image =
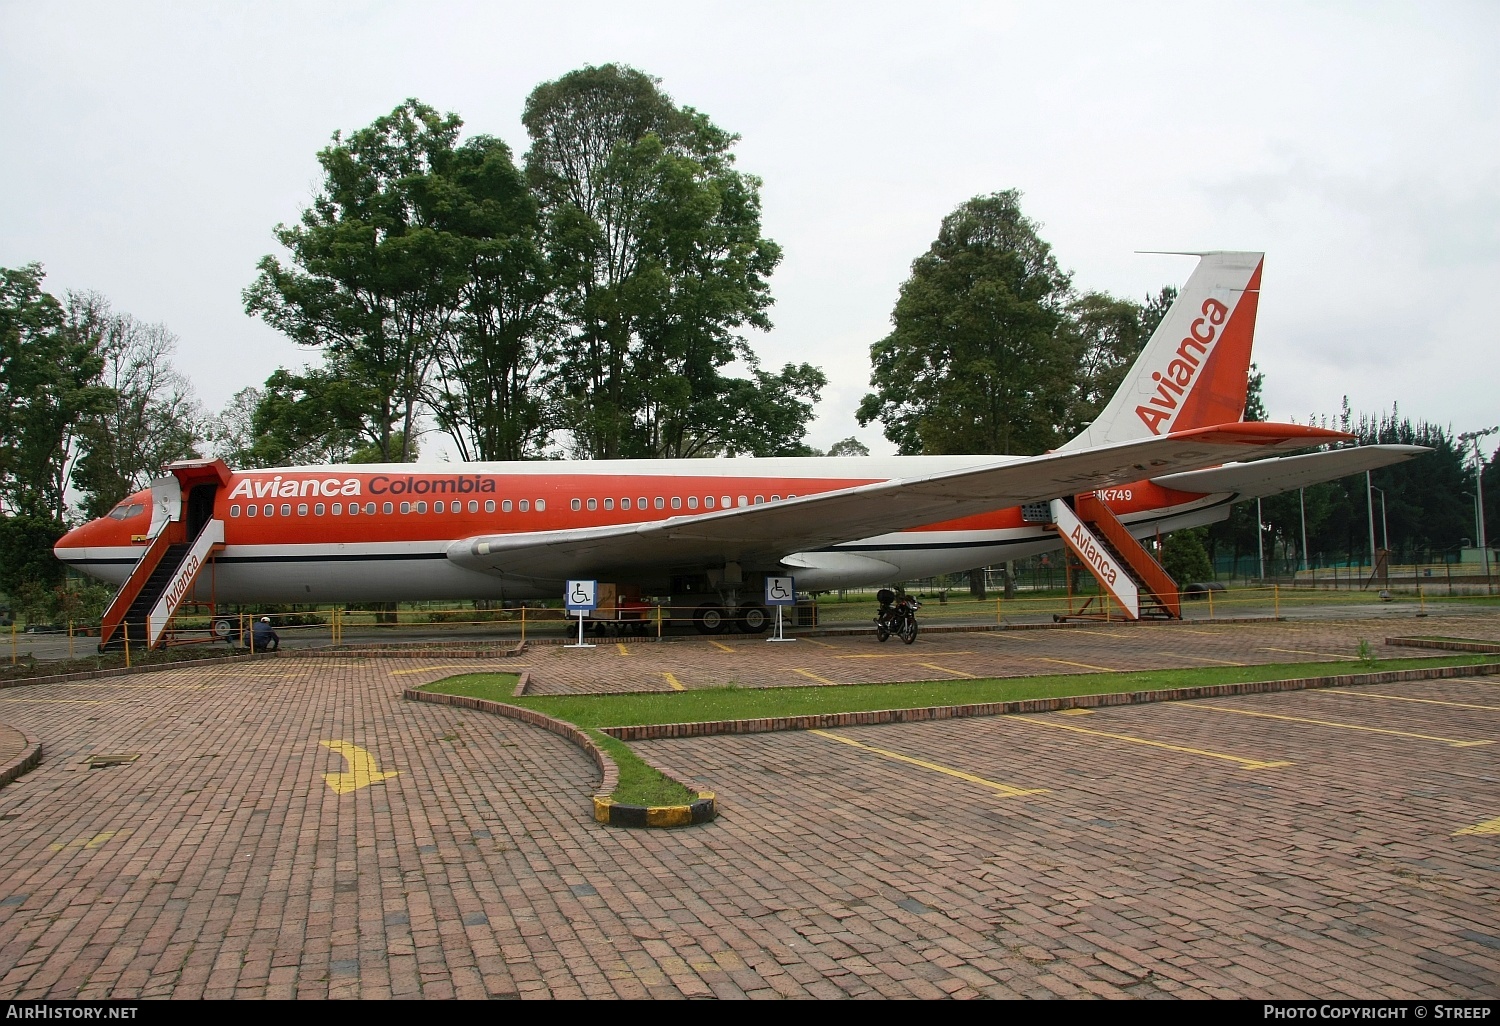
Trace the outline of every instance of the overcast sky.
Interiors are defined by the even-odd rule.
[[[362,127],[410,96],[463,117],[467,131],[503,137],[521,157],[528,143],[518,114],[534,86],[589,63],[624,62],[659,77],[666,92],[739,135],[738,166],[763,178],[764,230],[786,253],[772,281],[774,331],[750,337],[767,366],[810,359],[831,377],[810,440],[819,446],[856,433],[877,453],[894,451],[875,425],[859,430],[853,411],[868,385],[868,346],[886,333],[899,286],[947,213],[971,196],[1014,187],[1078,287],[1140,298],[1191,273],[1192,259],[1137,255],[1136,250],[1260,249],[1267,252],[1256,349],[1273,418],[1336,412],[1345,393],[1357,411],[1401,410],[1463,431],[1500,422],[1500,362],[1492,307],[1500,290],[1500,8],[1495,3],[1347,4],[944,3],[526,3],[0,3],[0,267],[42,261],[50,292],[93,288],[139,319],[163,322],[182,339],[178,362],[210,410],[282,365],[301,366],[310,355],[244,313],[240,296],[279,222],[293,222],[320,186],[315,155],[335,131]]]

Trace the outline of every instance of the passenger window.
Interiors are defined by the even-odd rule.
[[[764,497],[760,495],[756,495],[754,498],[754,504],[762,504],[765,502]]]
[[[269,517],[274,516],[275,510],[274,505],[267,503],[262,508],[262,512],[264,516]]]
[[[320,517],[325,515],[326,508],[324,503],[317,503],[314,507],[314,511],[315,515]]]
[[[673,509],[678,509],[682,508],[682,500],[680,496],[674,496],[671,500],[671,505]]]
[[[780,495],[773,494],[770,501],[775,502],[780,500]]]
[[[598,507],[597,499],[593,498],[589,498],[587,501],[587,508],[591,511],[596,511]]]
[[[728,495],[721,496],[722,507],[729,510],[733,505],[732,497]]]
[[[513,512],[513,501],[508,499],[501,502],[501,511],[507,513]]]
[[[479,505],[477,500],[470,500],[468,503],[468,513],[478,513]]]
[[[297,511],[297,515],[300,517],[304,517],[308,515],[308,504],[298,504]]]
[[[376,511],[376,505],[373,501],[365,503],[364,508],[365,515],[374,515]],[[389,512],[389,503],[387,503],[387,512]]]
[[[382,513],[388,515],[392,514],[393,510],[393,503],[389,501],[385,501],[382,505],[381,510]]]
[[[409,502],[403,502],[400,505],[400,512],[404,515],[411,513],[411,506]]]
[[[695,496],[689,496],[687,501],[689,509],[697,509],[699,505],[699,499]]]
[[[536,500],[535,505],[536,511],[540,512],[545,510],[546,506],[545,500],[540,498]]]
[[[627,497],[623,497],[620,501],[620,508],[623,510],[631,510],[631,499]]]
[[[572,499],[570,504],[573,511],[579,511],[581,508],[581,501],[577,498]]]
[[[642,495],[638,500],[639,509],[645,511],[648,507],[648,498]]]
[[[665,504],[662,496],[655,497],[654,507],[658,510],[664,509]]]
[[[348,509],[349,515],[354,516],[360,514],[360,505],[357,503],[350,503]]]
[[[241,510],[240,506],[236,504],[230,506],[230,518],[237,518],[240,516]]]
[[[794,494],[789,494],[786,499],[790,500],[795,499],[797,496]]]
[[[487,500],[485,503],[485,513],[491,513],[495,512],[496,505],[494,500]]]
[[[715,506],[715,498],[711,495],[703,497],[705,508],[712,510]]]
[[[739,507],[743,508],[749,505],[748,497],[744,495],[740,495],[738,498],[738,503]]]
[[[614,510],[614,500],[611,496],[604,499],[604,508],[607,510]]]
[[[280,516],[285,517],[289,517],[291,514],[291,508],[290,504],[284,504],[286,503],[280,505]]]
[[[332,515],[337,516],[342,515],[343,509],[342,503],[333,503],[331,509]],[[351,505],[351,509],[358,508]]]
[[[253,505],[248,505],[246,508],[246,517],[255,517],[258,511],[257,507]]]
[[[518,506],[519,512],[525,512],[529,511],[529,500],[519,500]]]
[[[416,505],[416,510],[418,514],[426,514],[428,510],[426,501],[419,501]]]
[[[434,513],[441,513],[445,512],[445,503],[441,500],[436,500],[433,505],[433,509]]]

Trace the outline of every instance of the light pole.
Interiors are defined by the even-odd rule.
[[[1309,568],[1307,554],[1307,537],[1305,507],[1305,489],[1299,489],[1299,505],[1301,517],[1302,565],[1302,570],[1306,572]]]
[[[1382,517],[1381,521],[1382,533],[1382,543],[1384,548],[1389,552],[1389,546],[1388,529],[1386,511],[1386,494],[1384,490],[1374,486],[1373,491],[1381,493],[1382,509]]]
[[[1481,550],[1488,592],[1488,581],[1490,570],[1485,529],[1482,490],[1482,479],[1483,463],[1478,444],[1480,439],[1500,431],[1500,426],[1493,426],[1482,430],[1460,434],[1459,439],[1460,443],[1471,442],[1475,463],[1476,489],[1476,516],[1478,543]]]
[[[1263,539],[1265,527],[1262,515],[1261,500],[1258,496],[1257,501],[1257,532],[1259,567],[1259,579],[1263,585],[1265,577],[1265,565]]]
[[[1370,559],[1373,574],[1375,562],[1375,536],[1373,512],[1373,489],[1370,471],[1366,471],[1367,489],[1367,503]]]

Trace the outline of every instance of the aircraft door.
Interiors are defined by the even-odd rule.
[[[195,538],[204,525],[214,516],[214,509],[218,488],[218,484],[202,484],[192,487],[189,493],[187,516],[187,537]]]

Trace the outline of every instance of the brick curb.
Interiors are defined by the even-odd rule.
[[[1387,637],[1384,643],[1389,646],[1448,650],[1453,651],[1483,653],[1500,653],[1500,643],[1407,637]]]
[[[1500,674],[1500,662],[1466,666],[1425,668],[1274,681],[1247,682],[1199,687],[1034,699],[955,706],[940,706],[782,717],[599,728],[622,742],[839,727],[1056,711],[1064,709],[1139,704],[1334,687],[1351,686],[1480,675]]]
[[[20,678],[0,681],[0,689],[46,684],[61,683],[184,669],[199,666],[214,666],[265,659],[308,654],[302,650],[278,651],[249,654],[249,653],[142,665],[27,678]]]
[[[29,772],[41,763],[42,755],[42,747],[40,741],[28,732],[15,727],[11,727],[23,736],[26,749],[18,758],[0,768],[0,788]]]
[[[402,691],[405,700],[454,706],[515,719],[557,734],[580,748],[593,759],[601,774],[601,781],[592,797],[594,819],[602,824],[626,827],[677,827],[707,822],[717,817],[716,796],[711,792],[698,790],[698,800],[686,805],[652,807],[615,802],[611,795],[618,786],[618,769],[613,760],[583,731],[572,724],[523,707],[467,696],[447,695],[410,688]]]

